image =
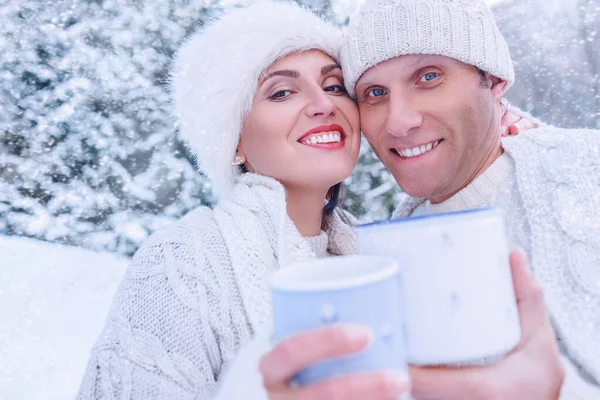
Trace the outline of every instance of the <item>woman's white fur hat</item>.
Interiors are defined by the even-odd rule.
[[[321,50],[338,62],[343,38],[340,30],[295,3],[261,0],[245,8],[236,8],[194,34],[184,42],[175,57],[171,80],[171,90],[180,133],[194,154],[199,167],[212,182],[214,192],[222,199],[231,189],[240,170],[232,164],[241,133],[243,121],[252,104],[260,75],[276,61],[288,54],[315,49]]]

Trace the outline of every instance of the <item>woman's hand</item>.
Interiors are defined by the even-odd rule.
[[[501,124],[503,128],[503,136],[517,135],[521,132],[527,130],[537,128],[541,125],[539,121],[533,119],[530,115],[515,107],[512,107],[506,99],[502,97],[501,103],[503,106],[504,113],[502,117]]]
[[[309,365],[330,359],[352,355],[363,350],[368,346],[371,336],[368,328],[364,326],[339,324],[299,334],[284,340],[262,358],[260,365],[260,369],[265,387],[271,400],[334,400],[338,399],[353,400],[391,400],[399,398],[410,391],[408,376],[404,373],[387,371],[349,375],[302,387],[291,387],[290,380],[298,372]]]

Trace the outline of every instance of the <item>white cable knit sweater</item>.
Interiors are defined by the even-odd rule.
[[[561,393],[561,400],[600,400],[600,389],[597,384],[600,380],[600,132],[584,130],[563,130],[550,127],[544,127],[504,139],[505,155],[461,192],[443,204],[429,205],[422,199],[407,197],[396,211],[395,217],[405,217],[415,213],[452,211],[496,205],[507,210],[506,219],[510,244],[528,249],[534,275],[544,289],[546,300],[555,325],[564,357],[566,376]],[[244,347],[224,380],[217,400],[267,400],[258,369],[259,359],[269,348],[270,326],[266,323],[249,345]]]
[[[326,233],[314,238],[303,238],[287,215],[284,189],[276,180],[253,174],[244,174],[236,184],[232,196],[220,203],[214,210],[204,207],[194,210],[172,226],[151,236],[135,255],[116,294],[105,327],[92,352],[77,399],[137,399],[142,400],[165,399],[212,399],[220,378],[242,346],[251,339],[257,327],[271,317],[271,301],[266,279],[268,274],[288,264],[330,254],[337,255],[356,253],[356,242],[351,227],[355,220],[340,210],[324,218],[323,228]]]
[[[534,275],[544,289],[547,304],[552,317],[566,369],[566,377],[561,394],[561,400],[600,400],[600,281],[600,131],[564,130],[551,127],[543,127],[502,141],[506,152],[493,165],[464,189],[443,203],[432,204],[425,200],[408,197],[394,213],[395,217],[432,213],[449,212],[477,208],[496,206],[505,210],[508,241],[511,247],[520,246],[529,253]]]

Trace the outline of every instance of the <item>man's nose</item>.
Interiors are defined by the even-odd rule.
[[[422,114],[417,103],[404,95],[396,94],[397,95],[391,94],[388,105],[389,109],[386,124],[387,133],[396,137],[405,137],[415,128],[419,128],[423,122]]]

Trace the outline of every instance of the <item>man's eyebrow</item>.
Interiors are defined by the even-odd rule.
[[[337,69],[340,69],[341,71],[341,67],[337,64],[331,64],[321,68],[321,74],[322,76],[327,74]]]
[[[418,55],[415,59],[409,66],[409,67],[414,68],[420,67],[420,64],[425,62],[423,61],[425,60],[432,57],[432,55],[426,54],[423,55]]]
[[[274,71],[267,74],[263,74],[261,78],[261,83],[273,77],[278,76],[282,76],[296,79],[300,77],[300,73],[294,70],[276,70],[278,71]]]

